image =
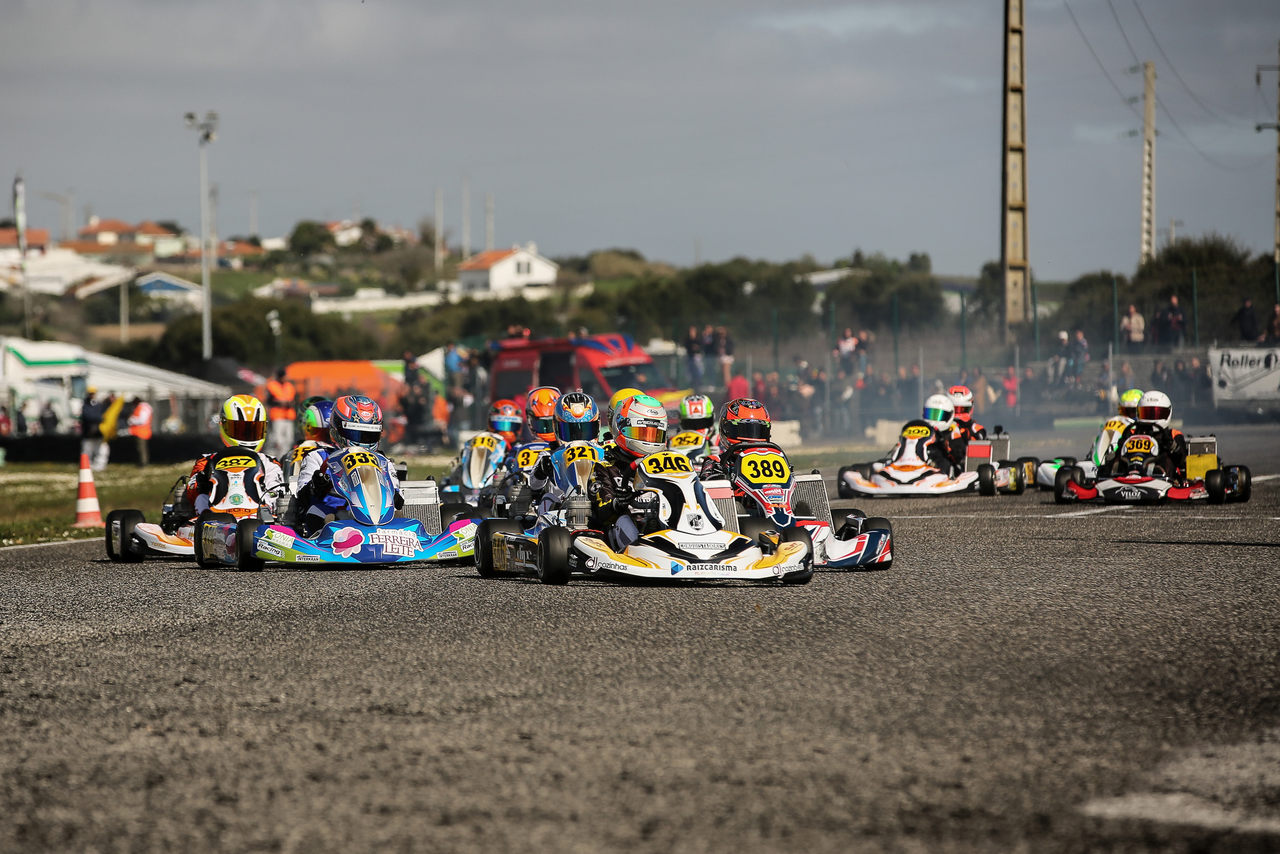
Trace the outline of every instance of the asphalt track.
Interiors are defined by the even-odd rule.
[[[7,851],[1125,851],[1280,851],[1280,477],[1280,430],[1272,426],[1218,429],[1227,462],[1248,462],[1258,478],[1250,504],[1122,509],[1058,507],[1047,494],[884,501],[871,506],[894,521],[898,559],[888,573],[819,573],[808,587],[634,587],[582,582],[551,589],[526,580],[481,580],[469,567],[244,573],[199,570],[185,563],[111,564],[98,541],[0,550],[0,850]],[[1025,437],[1017,453],[1078,452],[1088,437]]]

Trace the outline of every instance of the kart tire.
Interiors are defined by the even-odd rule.
[[[1031,456],[1024,456],[1019,458],[1015,461],[1023,470],[1025,485],[1032,488],[1036,482],[1036,473],[1040,463],[1039,459]]]
[[[543,584],[556,585],[563,585],[568,583],[570,575],[568,560],[569,551],[572,546],[573,537],[569,531],[563,528],[550,527],[541,531],[538,537],[538,578]]]
[[[1025,466],[1021,462],[1011,463],[1011,469],[1013,477],[1013,484],[1010,492],[1015,495],[1020,495],[1025,492],[1027,483]]]
[[[137,525],[146,521],[142,512],[137,510],[120,510],[115,518],[119,519],[120,535],[117,560],[128,562],[139,562],[145,557],[145,551],[133,542],[133,536]]]
[[[753,541],[754,543],[759,544],[759,538],[765,531],[772,530],[775,526],[768,520],[764,518],[756,516],[749,516],[745,517],[739,517],[738,521],[739,533]]]
[[[977,466],[979,493],[984,496],[993,496],[996,494],[995,475],[995,467],[988,463]]]
[[[235,517],[228,513],[221,513],[206,509],[200,514],[195,523],[193,533],[193,545],[195,557],[198,566],[205,567],[218,566],[216,562],[207,560],[204,554],[202,533],[205,522],[224,523],[230,523],[235,521]]]
[[[441,504],[440,511],[441,524],[445,528],[452,522],[459,518],[481,518],[481,514],[478,508],[465,502],[450,502]]]
[[[1249,501],[1251,496],[1251,470],[1245,465],[1231,467],[1236,470],[1236,489],[1229,500],[1236,503],[1244,503]]]
[[[808,584],[813,576],[813,547],[811,534],[808,530],[799,526],[792,526],[781,531],[781,542],[802,542],[808,544],[808,557],[805,562],[803,570],[790,573],[782,577],[782,583],[790,585],[799,585]]]
[[[1078,466],[1062,465],[1055,476],[1054,495],[1055,503],[1063,504],[1071,501],[1066,496],[1068,487],[1066,485],[1068,481],[1073,481],[1079,484],[1083,481],[1083,472]]]
[[[1072,456],[1064,456],[1059,458],[1062,467],[1070,466],[1074,466],[1078,463],[1078,459]]]
[[[482,577],[489,578],[494,577],[498,574],[493,556],[492,534],[496,532],[511,533],[519,533],[524,529],[519,520],[501,519],[484,519],[478,525],[475,537],[475,547],[474,552],[478,574]]]
[[[855,469],[852,467],[841,467],[838,472],[836,483],[837,498],[846,499],[855,497],[853,490],[845,483],[844,479],[845,473]]]
[[[112,510],[106,516],[104,522],[105,532],[104,530],[105,548],[109,560],[114,561],[120,561],[122,559],[118,551],[116,550],[112,536],[113,530],[113,524],[116,519],[123,511],[119,510]]]
[[[1226,502],[1226,479],[1225,472],[1221,469],[1213,469],[1206,473],[1204,481],[1205,487],[1208,493],[1208,501],[1212,504],[1221,504]]]
[[[813,518],[814,514],[810,505],[807,501],[802,500],[793,507],[793,515],[802,518]]]
[[[253,535],[260,523],[256,518],[241,519],[236,525],[235,542],[236,546],[237,566],[241,571],[257,572],[263,569],[265,561],[255,555],[254,550]]]

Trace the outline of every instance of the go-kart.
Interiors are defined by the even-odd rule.
[[[285,496],[271,513],[264,505],[255,517],[236,520],[200,517],[194,539],[196,559],[203,566],[232,566],[244,570],[261,570],[267,561],[299,565],[342,564],[391,564],[458,559],[471,556],[474,545],[475,520],[467,518],[441,521],[440,496],[434,480],[401,483],[401,507],[397,507],[395,490],[385,469],[386,459],[376,451],[348,448],[333,452],[324,464],[335,494],[345,505],[344,517],[327,520],[311,537],[303,536],[295,522],[297,511],[294,496]]]
[[[794,526],[808,530],[813,542],[815,565],[842,569],[888,570],[893,560],[892,525],[883,517],[868,518],[858,510],[849,515],[838,529],[834,526],[823,478],[817,470],[807,475],[795,475],[783,449],[771,443],[757,443],[721,455],[732,489],[731,496],[745,512],[736,515],[737,531],[753,536],[771,528],[781,531]]]
[[[676,433],[668,439],[667,449],[683,454],[696,466],[700,464],[702,460],[714,454],[716,450],[715,443],[708,437],[708,431],[698,430],[684,430]]]
[[[136,509],[116,509],[106,515],[104,536],[107,555],[113,561],[136,562],[146,557],[187,558],[195,556],[193,536],[196,523],[194,509],[184,501],[188,476],[182,476],[174,483],[163,506],[159,524],[146,522],[143,512]],[[265,494],[261,461],[256,454],[247,454],[241,449],[228,448],[215,453],[208,461],[207,468],[212,486],[209,508],[200,518],[218,518],[230,522],[254,516],[262,504],[273,497]]]
[[[1136,433],[1126,439],[1109,471],[1088,478],[1080,466],[1062,466],[1055,476],[1054,497],[1056,503],[1099,501],[1110,504],[1151,504],[1172,501],[1206,500],[1211,503],[1246,502],[1251,498],[1251,473],[1246,465],[1223,466],[1217,454],[1215,436],[1189,438],[1185,478],[1166,473],[1158,464],[1156,443],[1152,437]]]
[[[991,440],[973,440],[968,443],[965,470],[953,475],[917,454],[918,443],[932,436],[934,429],[924,420],[911,420],[902,427],[897,444],[882,460],[839,468],[837,479],[837,493],[840,498],[944,495],[976,491],[985,496],[1000,494],[1020,494],[1025,490],[1027,466],[1025,460],[1012,463],[1004,459],[993,465],[995,443]]]
[[[618,553],[610,547],[605,532],[584,528],[547,526],[537,533],[535,549],[524,532],[512,529],[515,520],[486,520],[476,546],[476,561],[481,574],[514,570],[533,571],[544,584],[565,584],[574,574],[600,578],[655,580],[680,583],[713,580],[725,580],[805,584],[812,578],[812,545],[808,532],[797,526],[779,532],[772,529],[752,538],[726,528],[725,519],[709,494],[709,487],[731,488],[726,481],[700,482],[688,458],[672,451],[660,451],[643,458],[636,465],[634,505],[637,509],[641,537]]]
[[[509,450],[506,440],[496,433],[482,432],[475,435],[464,444],[452,473],[445,479],[440,491],[444,500],[452,504],[464,504],[476,508],[491,506],[502,480],[502,473]]]
[[[1131,422],[1129,418],[1121,416],[1113,416],[1104,423],[1088,453],[1086,458],[1082,459],[1072,456],[1062,456],[1040,462],[1036,469],[1035,483],[1040,489],[1053,490],[1058,471],[1065,466],[1080,466],[1084,479],[1096,479],[1100,467],[1106,464],[1115,453],[1120,436]]]

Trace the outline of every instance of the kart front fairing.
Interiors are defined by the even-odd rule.
[[[330,454],[325,463],[328,475],[337,497],[343,501],[354,520],[365,525],[380,525],[389,522],[395,515],[395,489],[387,470],[388,464],[385,457],[376,452],[353,448],[347,448]]]

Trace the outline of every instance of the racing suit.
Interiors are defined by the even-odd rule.
[[[634,473],[637,460],[611,443],[606,447],[603,459],[595,463],[587,487],[587,493],[591,503],[590,527],[607,533],[610,546],[615,552],[620,552],[640,538],[639,529],[629,511],[629,507],[636,496],[634,485]]]
[[[1127,473],[1127,466],[1123,454],[1126,443],[1132,436],[1149,436],[1156,442],[1156,452],[1151,461],[1151,466],[1160,468],[1169,477],[1179,480],[1185,480],[1188,449],[1186,438],[1181,431],[1171,427],[1161,427],[1157,425],[1135,421],[1124,429],[1117,441],[1117,451],[1109,465],[1110,474],[1122,475]]]
[[[346,506],[346,501],[334,493],[326,464],[330,454],[338,449],[331,446],[321,446],[309,452],[303,459],[296,484],[298,526],[305,537],[311,537],[321,529],[329,517],[341,518]],[[368,451],[378,457],[380,466],[390,479],[395,495],[395,508],[400,509],[403,501],[397,472],[388,459],[376,451]]]
[[[202,455],[194,464],[187,481],[183,496],[183,505],[192,510],[193,516],[198,516],[210,506],[218,480],[216,473],[219,461],[236,457],[249,457],[256,461],[262,470],[262,478],[260,482],[255,481],[262,494],[248,496],[259,503],[264,495],[284,486],[283,470],[275,459],[263,453],[249,449],[232,447]]]
[[[975,439],[982,440],[987,438],[987,432],[983,426],[975,421],[955,419],[951,429],[951,436],[953,440],[959,440],[962,448],[970,441]]]
[[[914,419],[906,423],[902,428],[904,433],[911,428],[926,428],[929,432],[919,438],[900,437],[898,442],[883,461],[885,465],[904,461],[908,462],[921,461],[951,476],[963,471],[967,441],[962,442],[954,438],[950,431],[939,431],[923,419]]]

